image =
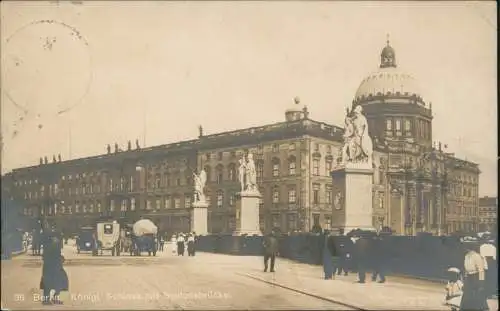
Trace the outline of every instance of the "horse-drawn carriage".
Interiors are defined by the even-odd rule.
[[[132,244],[130,250],[130,255],[140,256],[142,252],[147,252],[150,257],[152,253],[156,257],[157,249],[157,235],[158,229],[151,220],[145,219],[141,219],[134,224],[132,230],[131,234],[131,238]]]

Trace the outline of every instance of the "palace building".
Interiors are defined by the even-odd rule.
[[[205,169],[207,173],[206,194],[209,204],[208,217],[209,233],[231,233],[236,227],[235,194],[240,190],[237,174],[238,160],[250,151],[254,156],[261,195],[260,221],[263,232],[277,226],[283,232],[298,231],[310,231],[315,224],[327,229],[331,226],[333,205],[331,172],[339,157],[343,142],[343,128],[313,120],[307,108],[296,98],[295,103],[285,113],[285,121],[262,126],[208,135],[204,135],[201,127],[199,137],[192,140],[145,148],[128,146],[125,151],[116,146],[113,153],[109,145],[107,153],[91,157],[66,161],[54,158],[52,164],[42,158],[39,165],[16,169],[2,177],[2,187],[6,187],[12,199],[22,203],[22,212],[29,218],[45,217],[67,231],[75,231],[78,227],[92,223],[102,215],[125,219],[131,222],[141,216],[152,219],[163,232],[190,231],[190,209],[193,196],[193,173]],[[373,208],[373,224],[375,228],[390,227],[398,234],[415,234],[422,231],[443,234],[461,230],[478,230],[478,177],[480,172],[477,164],[462,160],[445,151],[445,145],[432,143],[432,105],[424,101],[414,78],[397,67],[395,50],[388,44],[382,50],[380,68],[363,79],[354,97],[353,106],[361,105],[367,118],[374,147]]]

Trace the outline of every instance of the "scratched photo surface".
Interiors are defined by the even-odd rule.
[[[396,310],[497,310],[497,18],[495,1],[469,2],[213,1],[1,1],[1,310]]]

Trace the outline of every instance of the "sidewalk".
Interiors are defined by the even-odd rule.
[[[363,284],[356,283],[358,274],[351,274],[347,276],[336,276],[336,280],[324,280],[322,267],[298,263],[285,259],[277,258],[276,267],[276,273],[266,273],[262,272],[263,264],[262,257],[248,256],[236,256],[206,253],[199,253],[204,259],[216,265],[223,267],[224,271],[232,270],[239,275],[245,276],[277,286],[286,288],[339,303],[366,310],[450,310],[450,308],[443,305],[444,295],[444,286],[433,282],[388,276],[385,284],[371,282],[371,275],[367,273],[367,283]],[[498,300],[489,300],[490,310],[498,310]]]

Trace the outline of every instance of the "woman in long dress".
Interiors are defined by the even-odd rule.
[[[463,294],[460,306],[460,311],[480,311],[489,310],[485,288],[485,269],[484,260],[476,250],[476,246],[472,243],[463,243],[467,252],[464,261],[464,281]]]
[[[62,304],[59,296],[61,291],[67,291],[69,288],[69,282],[68,277],[63,267],[64,258],[61,253],[60,243],[61,245],[60,237],[54,232],[48,233],[43,245],[43,256],[42,277],[40,283],[40,287],[43,291],[43,295],[42,304]],[[54,290],[54,296],[51,298],[50,294],[52,290]]]

